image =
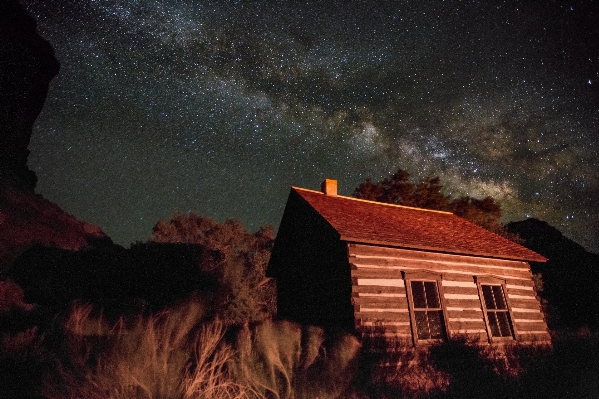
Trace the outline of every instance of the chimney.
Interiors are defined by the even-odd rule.
[[[326,195],[333,196],[337,196],[337,180],[329,179],[325,179],[321,184],[321,191]]]

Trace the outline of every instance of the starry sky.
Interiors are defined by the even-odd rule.
[[[492,196],[501,203],[505,222],[534,217],[544,220],[593,252],[599,252],[599,21],[599,1],[310,1],[296,2],[266,1],[84,0],[20,0],[38,23],[38,32],[51,43],[62,69],[52,82],[45,106],[35,125],[30,146],[29,166],[39,177],[36,191],[78,218],[99,225],[115,242],[124,245],[149,238],[153,224],[175,212],[193,212],[219,220],[238,218],[253,232],[264,224],[278,226],[291,185],[317,189],[325,177],[338,179],[340,194],[349,195],[367,176],[377,182],[402,167],[414,177],[440,176],[449,195]]]

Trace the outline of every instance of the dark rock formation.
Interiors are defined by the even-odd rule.
[[[533,218],[522,221],[509,223],[507,226],[510,231],[518,233],[526,242],[527,247],[551,259],[555,258],[574,257],[587,256],[589,253],[580,245],[566,237],[558,230],[546,222]]]
[[[0,274],[17,256],[28,248],[35,244],[71,250],[80,250],[92,246],[112,244],[112,242],[102,231],[99,227],[79,220],[67,213],[55,204],[45,199],[40,195],[24,190],[15,188],[7,184],[0,183]]]
[[[19,4],[17,0],[3,0],[0,4],[0,180],[6,181],[11,185],[33,191],[37,180],[34,172],[27,168],[28,147],[34,122],[40,113],[47,95],[49,83],[59,70],[59,64],[49,43],[37,34],[35,21]]]
[[[78,220],[39,195],[33,194],[37,178],[34,172],[27,168],[28,147],[34,123],[42,108],[47,95],[49,84],[60,68],[50,44],[36,33],[36,21],[19,5],[18,0],[0,0],[0,273],[22,252],[36,243],[71,250],[80,250],[100,242],[112,243],[100,228]]]
[[[551,328],[569,328],[574,329],[584,327],[599,329],[599,272],[599,255],[588,252],[580,245],[564,236],[555,228],[543,221],[532,218],[523,221],[510,223],[506,226],[510,232],[516,233],[525,241],[523,245],[548,258],[547,263],[530,263],[533,273],[541,275],[544,286],[540,296],[548,302],[549,318],[548,323]]]

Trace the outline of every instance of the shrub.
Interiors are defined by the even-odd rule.
[[[20,286],[19,286],[10,280],[0,280],[0,317],[14,311],[31,311],[35,305],[25,303],[24,293]]]

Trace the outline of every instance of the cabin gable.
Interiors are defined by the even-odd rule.
[[[292,191],[289,196],[266,274],[277,281],[277,312],[279,317],[305,324],[317,325],[334,329],[353,330],[353,308],[351,304],[351,283],[350,270],[347,255],[347,246],[339,240],[339,235],[324,218],[317,213],[304,199]]]

